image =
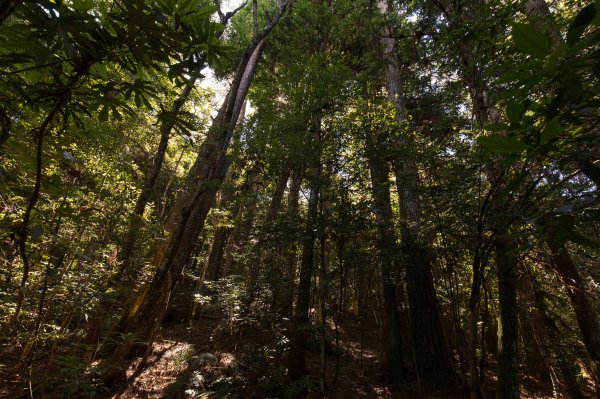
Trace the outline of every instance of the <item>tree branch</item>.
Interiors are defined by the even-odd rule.
[[[215,5],[217,8],[217,12],[219,16],[219,21],[222,25],[226,25],[231,18],[247,5],[248,1],[249,0],[244,0],[242,4],[233,10],[228,12],[224,14],[221,9],[221,4],[220,0],[214,0]]]

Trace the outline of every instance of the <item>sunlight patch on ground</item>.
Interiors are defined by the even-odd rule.
[[[219,364],[223,367],[229,367],[233,365],[235,363],[236,359],[235,354],[225,352],[220,354]]]

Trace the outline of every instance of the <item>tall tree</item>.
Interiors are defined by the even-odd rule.
[[[386,161],[382,134],[377,134],[371,126],[369,118],[369,107],[367,103],[367,116],[365,120],[366,152],[370,171],[374,213],[378,231],[378,250],[384,298],[384,312],[385,316],[382,341],[382,350],[384,359],[383,366],[389,380],[396,383],[400,382],[404,375],[403,369],[404,363],[401,341],[401,333],[400,318],[398,310],[398,300],[396,296],[396,288],[401,283],[399,265],[397,261],[397,252],[398,248],[393,223],[393,216],[390,195],[389,167]]]
[[[295,324],[290,346],[290,355],[289,374],[292,380],[297,380],[306,374],[306,367],[305,363],[309,328],[309,312],[312,274],[315,260],[315,246],[318,218],[318,208],[320,191],[322,162],[320,154],[321,138],[321,109],[314,111],[310,124],[309,141],[315,151],[309,162],[307,176],[309,187],[308,209],[306,219],[306,225],[302,242],[302,252],[299,273],[299,284],[294,314]]]
[[[287,2],[280,4],[276,15],[262,31],[255,34],[243,53],[228,94],[215,119],[192,167],[187,178],[185,191],[181,191],[175,203],[167,228],[169,234],[165,242],[157,245],[153,263],[158,266],[151,283],[144,288],[122,318],[117,328],[118,333],[132,332],[139,337],[143,337],[151,342],[164,313],[171,293],[180,277],[182,271],[195,246],[196,239],[203,227],[205,219],[228,168],[226,153],[254,73],[264,47],[264,40],[281,18],[287,6]],[[120,367],[133,349],[130,341],[114,348],[107,360],[109,366],[102,379],[110,386],[114,386],[120,380]]]
[[[401,248],[400,260],[406,273],[406,277],[412,336],[418,371],[422,377],[450,385],[455,379],[452,356],[445,337],[431,269],[431,255],[426,247],[421,231],[422,206],[419,191],[420,178],[415,160],[410,158],[410,144],[401,132],[398,136],[397,148],[393,161],[397,187],[400,212]],[[385,71],[387,98],[394,106],[397,122],[400,127],[406,123],[406,117],[400,72],[393,28],[392,30],[389,19],[384,22],[381,41],[383,57],[386,64]],[[388,0],[378,0],[378,7],[383,16],[389,18],[391,5]]]

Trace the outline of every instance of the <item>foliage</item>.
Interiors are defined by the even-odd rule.
[[[40,396],[97,397],[108,393],[103,366],[118,357],[111,349],[127,346],[146,349],[162,332],[153,330],[143,339],[118,329],[134,320],[126,311],[149,297],[171,298],[170,308],[152,315],[158,320],[189,322],[191,335],[205,317],[216,317],[214,335],[236,347],[235,362],[230,370],[193,368],[194,349],[173,360],[183,371],[173,391],[218,397],[289,397],[346,392],[330,375],[352,369],[335,363],[357,349],[339,337],[360,334],[361,357],[365,337],[382,344],[380,359],[386,359],[386,330],[396,314],[405,378],[420,378],[389,389],[426,388],[439,382],[419,374],[419,364],[428,354],[414,352],[418,341],[433,331],[414,331],[416,310],[431,286],[433,303],[456,381],[467,381],[475,393],[494,383],[489,369],[501,362],[496,331],[506,332],[507,285],[517,305],[512,309],[522,376],[535,376],[534,397],[551,388],[574,397],[588,395],[600,357],[585,333],[598,324],[599,203],[600,1],[582,6],[580,1],[451,2],[445,0],[394,2],[385,16],[376,1],[297,1],[268,38],[227,157],[229,170],[222,183],[209,162],[196,165],[207,177],[198,187],[219,187],[199,237],[182,237],[196,245],[181,278],[154,262],[169,241],[173,216],[191,211],[177,206],[178,198],[195,183],[190,167],[218,143],[206,138],[216,118],[212,102],[220,100],[223,81],[231,78],[257,26],[265,26],[282,4],[275,1],[250,2],[233,17],[230,28],[220,1],[194,0],[38,0],[19,3],[0,23],[0,297],[1,362],[18,384]],[[289,381],[290,353],[300,353],[312,362],[307,374]],[[144,292],[156,276],[168,276],[169,292]],[[400,79],[397,97],[389,96],[390,72],[395,66]],[[501,266],[506,257],[513,263],[508,282]],[[380,192],[389,203],[389,211],[382,216]],[[303,278],[309,282],[307,297],[300,299]],[[305,298],[309,312],[299,315],[298,306]],[[406,225],[417,225],[414,241]],[[377,370],[368,379],[379,382],[381,370]],[[26,376],[26,369],[39,373],[39,379]],[[392,270],[384,269],[387,252]],[[389,308],[390,294],[398,306]]]

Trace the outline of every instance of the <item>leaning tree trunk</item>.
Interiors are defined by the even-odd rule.
[[[160,128],[160,140],[153,159],[151,167],[147,175],[135,205],[134,210],[129,227],[124,239],[119,256],[119,265],[116,276],[114,278],[114,283],[119,283],[124,273],[129,277],[125,278],[124,284],[135,279],[136,274],[132,267],[132,256],[134,252],[135,242],[142,223],[142,218],[163,165],[171,133],[176,121],[177,115],[187,100],[193,88],[196,79],[192,78],[186,85],[177,99],[174,101],[168,116],[163,119]]]
[[[587,295],[585,284],[568,251],[565,244],[557,239],[552,228],[552,221],[549,221],[546,225],[548,229],[546,236],[546,242],[551,252],[554,265],[564,285],[574,310],[581,335],[585,346],[592,362],[592,369],[593,375],[596,385],[600,385],[600,328],[596,313],[593,308],[592,304]]]
[[[419,195],[419,177],[416,163],[407,156],[409,142],[403,138],[398,144],[394,164],[400,209],[401,243],[401,261],[406,272],[407,288],[413,345],[415,354],[417,371],[421,377],[445,385],[453,384],[456,379],[452,357],[442,326],[441,317],[432,274],[430,252],[420,239],[421,199]],[[392,27],[384,25],[381,42],[384,59],[387,63],[385,74],[388,100],[395,106],[397,122],[401,124],[406,122],[398,59],[396,54],[394,33]],[[390,5],[388,0],[378,0],[378,7],[384,16],[389,14]]]
[[[150,199],[158,177],[162,169],[171,134],[177,120],[178,115],[188,99],[194,87],[197,80],[197,76],[208,66],[204,60],[200,60],[198,68],[194,71],[195,75],[188,80],[180,94],[173,103],[169,112],[162,115],[159,120],[160,124],[160,141],[153,159],[152,165],[146,177],[139,196],[136,202],[130,225],[124,239],[119,256],[120,265],[115,278],[114,283],[119,283],[124,273],[129,274],[123,283],[123,286],[136,279],[136,271],[132,269],[132,257],[143,214]],[[229,21],[239,10],[245,6],[247,0],[234,10],[226,14],[222,14],[219,9],[220,22],[223,26],[227,25]],[[215,38],[220,39],[225,30],[220,30],[215,33]],[[241,113],[245,114],[245,108],[242,106]]]
[[[152,165],[146,176],[140,193],[137,199],[129,225],[118,254],[118,264],[117,271],[111,278],[107,286],[117,292],[115,297],[106,296],[99,304],[94,314],[86,325],[86,335],[83,342],[87,348],[82,357],[88,362],[95,351],[95,346],[98,341],[101,326],[107,315],[115,306],[122,302],[128,291],[123,288],[129,287],[137,278],[140,269],[135,267],[135,263],[133,258],[136,242],[143,220],[143,215],[150,200],[164,162],[171,134],[177,120],[178,115],[188,99],[198,78],[194,76],[186,82],[180,94],[174,101],[169,112],[162,115],[158,120],[160,124],[160,140],[152,161]],[[245,4],[244,2],[240,7],[224,15],[220,13],[220,23],[225,27],[229,21]],[[195,72],[199,74],[208,65],[202,60]],[[224,29],[215,33],[217,40],[223,35]]]
[[[566,350],[561,332],[553,319],[551,318],[546,304],[544,292],[539,287],[539,285],[531,273],[529,286],[534,297],[535,306],[544,328],[546,338],[551,352],[560,372],[565,387],[565,391],[571,399],[583,399],[583,394],[574,369],[575,360],[570,350]]]
[[[86,333],[83,343],[86,349],[81,357],[85,360],[90,361],[95,351],[95,345],[98,341],[103,323],[107,316],[118,303],[122,301],[127,291],[123,288],[129,286],[137,277],[138,271],[134,268],[133,256],[136,239],[142,224],[144,212],[149,201],[157,179],[160,173],[165,157],[171,132],[175,123],[176,117],[191,92],[195,79],[187,83],[179,97],[174,102],[171,108],[171,114],[169,118],[163,121],[160,127],[160,140],[150,169],[147,175],[135,205],[133,213],[118,256],[119,260],[116,273],[111,278],[108,284],[108,288],[115,288],[116,297],[107,296],[101,301],[86,327]]]
[[[264,47],[264,39],[280,19],[287,5],[285,2],[280,8],[276,16],[262,32],[255,35],[243,54],[228,94],[212,125],[186,180],[186,189],[179,192],[167,229],[169,235],[155,251],[154,264],[158,267],[151,282],[136,297],[126,311],[118,325],[117,333],[125,333],[150,343],[164,313],[172,291],[180,277],[184,266],[192,254],[198,235],[202,229],[207,215],[228,168],[226,153],[232,137],[234,129],[257,64]],[[102,379],[109,386],[115,386],[123,376],[121,367],[134,350],[133,342],[124,342],[113,348],[102,366],[107,366]]]

